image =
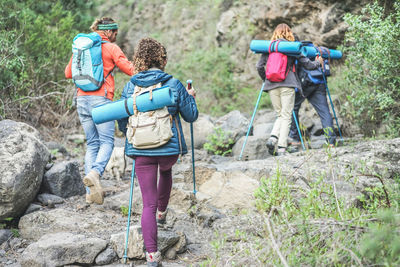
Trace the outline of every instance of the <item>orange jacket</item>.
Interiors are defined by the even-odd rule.
[[[107,37],[103,33],[99,32],[100,36],[101,36],[103,41],[109,41],[102,44],[102,51],[103,67],[104,71],[103,72],[105,77],[111,72],[115,65],[123,72],[131,77],[133,75],[134,69],[133,65],[126,57],[118,45],[111,43]],[[113,75],[109,75],[105,81],[100,89],[95,91],[89,92],[85,92],[78,88],[77,96],[91,95],[102,96],[106,96],[108,99],[113,100],[115,87],[115,83]],[[72,62],[72,56],[69,62],[65,69],[65,77],[71,80],[72,76],[72,72],[71,68]]]

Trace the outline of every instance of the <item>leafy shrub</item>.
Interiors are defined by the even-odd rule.
[[[360,244],[360,252],[368,265],[375,264],[382,266],[400,266],[400,236],[399,229],[400,221],[391,210],[383,210],[378,213],[378,218],[377,222],[373,223],[369,226],[368,232],[363,235]]]
[[[64,69],[71,55],[71,43],[74,35],[83,30],[87,31],[93,18],[89,15],[89,9],[93,6],[92,1],[75,0],[71,1],[61,0],[19,1],[5,0],[0,2],[0,62],[3,67],[0,70],[0,89],[2,93],[2,100],[0,104],[0,117],[23,117],[30,118],[37,114],[40,120],[41,113],[30,110],[32,108],[42,109],[46,107],[54,112],[65,112],[64,108],[68,102],[62,100],[69,88],[65,85]]]
[[[209,152],[213,154],[218,155],[224,156],[229,155],[232,151],[232,147],[234,143],[233,139],[232,139],[228,137],[228,133],[224,132],[221,128],[216,128],[215,130],[214,128],[214,133],[207,137],[208,141],[209,142],[205,143],[203,147]]]
[[[400,63],[399,59],[400,49],[399,45],[400,35],[400,1],[397,0],[393,5],[393,12],[390,14],[385,14],[385,9],[376,2],[371,4],[364,8],[361,15],[346,14],[345,21],[350,25],[345,37],[345,45],[344,52],[347,57],[345,63],[346,67],[343,73],[346,82],[341,89],[344,93],[348,102],[345,106],[345,110],[361,127],[364,132],[369,135],[373,135],[375,129],[383,123],[388,124],[392,134],[397,135],[400,128]]]

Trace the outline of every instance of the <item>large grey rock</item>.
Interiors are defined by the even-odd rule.
[[[193,124],[194,148],[199,149],[203,148],[203,145],[208,141],[207,137],[214,132],[214,124],[210,116],[203,114],[199,114],[198,118]],[[191,149],[191,142],[190,123],[184,123],[186,122],[182,123],[183,131],[188,149]]]
[[[21,236],[27,239],[37,240],[42,236],[46,234],[62,232],[77,232],[81,233],[90,232],[101,232],[108,227],[107,223],[104,218],[100,218],[94,214],[90,214],[89,212],[82,214],[72,211],[59,208],[58,208],[47,211],[39,211],[25,215],[20,219],[18,227],[20,231]],[[105,215],[100,216],[104,217]]]
[[[107,247],[107,242],[105,240],[98,238],[88,238],[83,235],[75,235],[71,233],[58,233],[54,234],[50,234],[42,236],[39,241],[28,246],[23,253],[21,259],[21,267],[50,266],[63,266],[69,264],[92,264],[99,253]]]
[[[10,120],[4,120],[0,122],[0,219],[1,220],[10,217],[18,217],[22,215],[36,196],[40,188],[45,168],[50,156],[48,149],[41,140],[39,132],[35,129],[27,124]]]
[[[243,137],[239,139],[233,147],[232,150],[232,154],[235,159],[239,159],[241,152],[242,154],[241,160],[247,160],[264,159],[270,157],[271,157],[266,146],[267,138],[269,136],[259,137],[253,136],[249,136],[247,140],[246,145],[242,153],[243,144],[245,140],[245,136],[243,136]]]
[[[128,249],[127,254],[128,258],[143,259],[145,258],[144,249],[144,244],[141,227],[137,225],[134,225],[129,227]],[[110,242],[112,249],[117,253],[119,258],[123,258],[125,248],[126,232],[121,232],[116,234],[111,235]]]
[[[25,215],[36,211],[40,210],[42,206],[37,204],[31,203],[33,204],[30,204],[25,213]]]
[[[275,111],[270,109],[262,109],[257,111],[254,120],[253,125],[264,124],[274,123],[277,117],[277,115]]]
[[[39,194],[38,197],[37,196],[39,202],[46,206],[54,207],[55,204],[60,204],[64,202],[64,199],[58,196],[46,193],[42,193],[44,194]]]
[[[95,263],[98,265],[104,265],[112,263],[117,257],[117,255],[115,251],[111,248],[107,248],[107,249],[100,253],[96,258]]]
[[[9,239],[12,235],[12,231],[8,229],[0,229],[0,245],[2,244]]]
[[[270,123],[264,123],[254,124],[253,129],[253,135],[254,137],[258,137],[265,138],[270,136],[274,123],[272,122],[268,122]]]
[[[160,251],[163,253],[167,251],[170,248],[177,244],[178,242],[181,238],[181,236],[176,233],[172,231],[168,231],[160,230],[158,232],[157,244],[159,252]]]
[[[234,143],[235,142],[242,136],[246,135],[250,121],[241,113],[237,110],[235,110],[221,117],[215,122],[215,126],[222,129],[223,131],[227,133],[229,137],[233,139]]]
[[[259,182],[251,177],[247,176],[242,173],[238,172],[216,172],[212,175],[211,179],[204,183],[199,187],[199,192],[200,192],[211,197],[212,198],[208,201],[218,208],[225,209],[248,208],[252,207],[254,198],[254,192],[259,185]]]
[[[44,177],[43,184],[43,191],[65,198],[77,195],[81,195],[85,193],[85,188],[83,183],[81,177],[79,170],[79,163],[75,161],[69,161],[67,162],[61,162],[56,164],[52,166],[50,170],[46,172]]]

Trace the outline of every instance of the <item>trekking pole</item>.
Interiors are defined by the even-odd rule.
[[[130,225],[130,221],[132,206],[132,201],[134,185],[135,167],[135,160],[133,161],[131,179],[130,194],[129,205],[128,216],[127,227],[125,244],[125,248],[123,258],[123,263],[126,264],[128,256],[127,257],[128,245],[129,233]]]
[[[328,95],[331,105],[332,109],[336,122],[336,123],[338,127],[339,134],[342,142],[344,141],[342,135],[341,131],[336,114],[333,103],[328,86],[324,71],[323,69],[321,70],[323,77],[324,81]]]
[[[191,143],[192,165],[193,183],[193,192],[196,197],[196,190],[195,167],[194,150],[194,137],[193,128],[193,124],[194,123],[190,122],[190,127],[191,139]],[[187,86],[189,90],[192,88],[192,80],[187,80]]]
[[[261,99],[262,93],[264,88],[265,82],[263,82],[262,87],[261,87],[257,102],[256,103],[251,120],[246,136],[245,140],[242,147],[241,154],[240,152],[239,160],[241,160],[247,141],[255,116],[259,103]]]
[[[299,125],[295,114],[295,113],[294,109],[292,113],[293,115],[293,116],[298,132],[298,133],[300,137],[301,142],[303,150],[305,150],[305,146],[303,140],[303,139]]]

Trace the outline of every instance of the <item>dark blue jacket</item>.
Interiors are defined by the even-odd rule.
[[[168,143],[158,148],[146,149],[137,149],[125,140],[125,152],[127,156],[160,156],[184,154],[187,153],[187,147],[184,138],[179,113],[186,122],[194,122],[198,116],[198,112],[195,100],[192,96],[188,94],[185,88],[180,81],[174,78],[170,75],[158,69],[153,69],[141,72],[133,76],[129,82],[125,86],[121,98],[122,99],[128,98],[133,94],[135,85],[142,87],[147,87],[161,82],[163,86],[168,85],[171,89],[175,99],[175,106],[168,106],[168,111],[174,118],[172,125],[173,136]],[[119,130],[126,134],[126,127],[128,122],[128,118],[125,118],[118,121]],[[177,131],[175,118],[176,118],[181,138],[181,143],[182,151],[181,151],[178,139],[178,131]]]

